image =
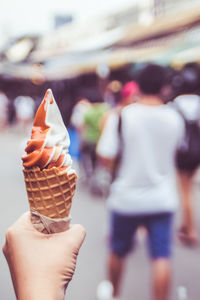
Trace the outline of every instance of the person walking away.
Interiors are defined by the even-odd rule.
[[[75,105],[73,109],[70,121],[70,123],[77,131],[81,140],[82,140],[83,133],[84,129],[84,116],[89,108],[91,107],[91,104],[87,98],[81,98]]]
[[[193,180],[200,163],[200,158],[198,163],[189,164],[189,162],[185,162],[181,165],[177,164],[179,182],[180,186],[180,192],[182,200],[184,206],[183,217],[182,223],[179,230],[179,237],[181,241],[185,244],[190,246],[196,244],[198,240],[198,235],[195,227],[194,220],[193,204],[192,193]],[[199,126],[200,116],[200,97],[194,92],[198,89],[199,83],[199,76],[195,69],[186,66],[181,72],[180,75],[181,82],[180,91],[181,95],[180,95],[174,99],[175,107],[180,114],[186,122],[196,122],[197,126]],[[195,147],[197,144],[195,142]],[[196,152],[200,152],[200,148],[199,151]],[[199,144],[200,147],[200,141]]]
[[[5,129],[6,126],[8,122],[8,99],[6,95],[1,91],[0,92],[0,130]]]
[[[79,127],[79,131],[81,136],[81,164],[84,171],[84,175],[85,179],[90,180],[90,184],[91,190],[95,189],[95,179],[96,155],[96,151],[95,153],[96,145],[100,135],[101,121],[104,114],[109,108],[108,104],[103,102],[96,102],[92,103],[88,102],[84,104],[85,109],[81,118],[81,122]],[[83,102],[82,105],[83,107]],[[73,122],[73,117],[72,120]]]
[[[81,99],[77,101],[77,102],[73,108],[72,114],[70,120],[70,124],[75,131],[76,131],[78,139],[78,150],[79,166],[81,174],[81,176],[83,175],[81,171],[84,170],[82,162],[82,158],[81,153],[82,145],[84,142],[84,136],[83,138],[84,130],[84,116],[91,105],[90,101],[86,98],[81,98]]]
[[[29,132],[31,124],[32,124],[34,116],[35,110],[35,103],[33,99],[29,96],[19,96],[15,98],[14,103],[15,108],[16,112],[16,118],[21,131],[26,132],[26,133]]]
[[[174,214],[177,208],[178,198],[175,176],[175,154],[177,146],[183,136],[184,128],[183,120],[171,107],[163,104],[159,95],[165,79],[165,70],[160,65],[149,64],[140,72],[138,80],[141,96],[137,103],[133,103],[122,110],[121,117],[121,136],[119,140],[118,127],[118,115],[113,113],[107,121],[97,147],[97,152],[102,161],[111,167],[115,162],[119,148],[122,148],[121,159],[117,175],[112,184],[108,201],[108,206],[110,217],[110,247],[107,265],[108,279],[105,283],[110,283],[111,289],[106,288],[111,294],[104,299],[119,299],[120,293],[120,282],[123,274],[125,258],[131,249],[133,238],[138,227],[142,226],[146,228],[152,267],[152,287],[154,300],[168,300],[171,281],[171,266],[170,259],[172,251],[172,234]],[[105,291],[104,284],[100,284],[98,291],[99,300]]]

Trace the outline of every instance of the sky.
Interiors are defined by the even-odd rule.
[[[99,3],[95,0],[23,0],[0,0],[1,5],[0,14],[0,31],[1,39],[0,43],[2,43],[6,40],[11,37],[19,36],[24,34],[33,33],[43,33],[47,32],[53,28],[53,15],[58,14],[73,14],[76,19],[80,19],[84,20],[90,18],[99,16],[117,10],[126,6],[133,5],[138,1],[136,0],[100,0]]]

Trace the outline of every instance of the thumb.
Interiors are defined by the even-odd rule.
[[[80,248],[84,240],[86,235],[86,231],[84,227],[82,225],[78,224],[72,224],[68,230],[62,233],[66,235],[66,240],[71,241],[76,247]]]

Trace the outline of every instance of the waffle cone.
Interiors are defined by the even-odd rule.
[[[36,211],[41,214],[50,218],[65,218],[69,216],[72,200],[75,191],[76,185],[77,177],[76,173],[68,174],[65,169],[59,168],[54,167],[50,169],[44,169],[42,170],[38,167],[34,167],[32,168],[25,168],[23,170],[26,187],[30,208],[31,211]]]

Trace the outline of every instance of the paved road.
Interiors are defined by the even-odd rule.
[[[81,223],[86,227],[87,233],[87,238],[80,252],[77,267],[77,271],[68,289],[67,295],[67,299],[74,300],[96,300],[95,294],[98,283],[105,277],[106,243],[107,239],[106,230],[107,219],[106,215],[105,200],[100,198],[94,198],[88,193],[87,186],[79,183],[74,201],[72,210],[73,222],[77,222]],[[7,227],[22,213],[29,208],[28,207],[21,168],[20,156],[23,146],[23,135],[10,131],[5,133],[0,133],[0,170],[1,194],[0,209],[1,213],[0,224],[0,241],[2,246],[4,239],[4,234]],[[199,282],[200,274],[200,246],[192,250],[182,247],[176,242],[175,253],[173,264],[174,268],[172,296],[172,300],[178,299],[176,294],[179,286],[186,286],[188,293],[188,300],[200,300],[200,288]],[[122,300],[149,300],[150,275],[150,270],[143,239],[140,239],[134,253],[131,253],[127,260],[126,273],[123,281],[122,296]],[[14,300],[15,298],[7,265],[2,254],[0,254],[0,299],[4,300]],[[198,178],[194,184],[194,192],[197,224],[200,232],[200,201],[198,202],[200,191],[200,186]]]

